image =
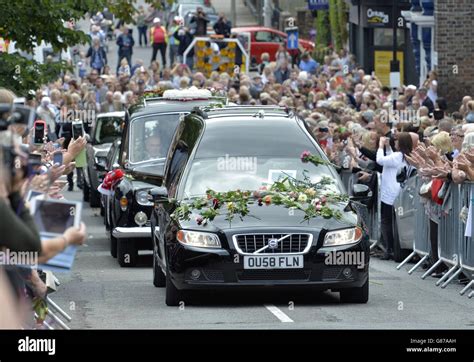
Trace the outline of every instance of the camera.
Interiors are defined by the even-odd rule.
[[[35,112],[32,108],[19,104],[0,104],[0,131],[6,131],[9,125],[16,124],[23,125],[30,129],[33,123]]]

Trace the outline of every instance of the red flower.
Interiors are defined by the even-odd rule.
[[[196,219],[197,224],[200,225],[202,224],[204,219],[200,216],[199,215]]]
[[[327,202],[327,198],[324,196],[321,197],[321,202],[323,205]]]
[[[258,205],[261,206],[263,205],[263,201],[262,198],[258,198]]]
[[[212,202],[213,202],[213,206],[215,210],[216,209],[219,207],[219,200],[216,198],[214,198]]]
[[[272,199],[270,195],[266,195],[268,196],[265,196],[263,200],[267,206],[271,204]]]
[[[308,150],[304,151],[303,151],[300,156],[301,160],[305,163],[307,163],[309,160],[309,158],[311,155],[310,151],[306,151]]]
[[[212,195],[208,193],[207,195],[207,199],[210,200],[212,197]]]

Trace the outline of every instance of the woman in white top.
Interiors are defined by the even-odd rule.
[[[395,144],[397,151],[394,153],[389,144],[389,139],[385,137],[380,137],[379,146],[376,156],[376,162],[383,167],[381,178],[381,232],[386,244],[387,250],[381,260],[393,259],[393,248],[394,244],[393,227],[393,221],[394,209],[393,205],[401,189],[399,184],[396,178],[398,170],[403,166],[407,164],[405,160],[405,155],[409,155],[412,151],[413,145],[412,139],[409,133],[404,132],[398,134]]]

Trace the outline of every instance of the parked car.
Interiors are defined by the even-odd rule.
[[[87,162],[87,167],[84,171],[84,178],[83,197],[84,201],[89,201],[91,207],[101,207],[101,197],[97,189],[106,174],[107,155],[112,144],[116,139],[121,137],[123,124],[125,117],[125,112],[110,112],[99,114],[97,117],[90,134],[90,143],[89,141],[86,148]]]
[[[338,196],[346,193],[335,169],[327,164],[316,166],[303,163],[300,158],[301,151],[307,150],[327,161],[327,158],[304,121],[285,109],[268,106],[238,106],[191,113],[181,121],[172,140],[164,173],[162,186],[151,189],[149,193],[155,205],[151,218],[153,246],[153,284],[157,287],[166,287],[166,305],[173,306],[182,301],[189,301],[191,290],[249,287],[288,286],[313,287],[320,290],[340,291],[341,302],[365,303],[368,299],[369,238],[361,218],[352,206],[354,200],[335,203],[336,207],[341,213],[341,219],[313,217],[304,222],[303,212],[295,209],[293,217],[286,207],[281,205],[259,206],[256,201],[248,205],[249,215],[235,218],[230,222],[226,219],[227,209],[208,222],[200,223],[194,212],[189,220],[176,218],[177,203],[203,202],[201,198],[208,199],[208,188],[218,192],[257,190],[274,179],[275,172],[288,173],[300,181],[306,175],[315,183],[320,183],[324,176],[334,182],[326,188]],[[326,257],[330,252],[354,253],[361,257],[361,265],[356,266],[350,263],[326,263]],[[255,163],[250,173],[231,167],[232,159],[241,157],[253,159]],[[354,190],[356,197],[366,198],[369,192],[366,185],[355,185]],[[226,158],[230,162],[227,169],[222,163]]]
[[[148,200],[147,191],[151,188],[161,185],[165,159],[172,138],[180,118],[190,112],[194,107],[224,102],[221,98],[212,97],[209,91],[196,89],[192,91],[166,91],[163,97],[159,98],[148,99],[139,104],[132,107],[126,114],[126,120],[118,157],[118,166],[123,170],[125,177],[115,185],[107,212],[112,255],[116,244],[118,264],[123,267],[130,267],[136,265],[138,250],[151,250],[152,246],[149,220],[153,204]]]
[[[280,45],[286,43],[287,34],[276,29],[257,26],[250,27],[239,27],[231,29],[233,33],[250,33],[250,58],[252,64],[261,64],[261,54],[267,52],[270,56],[270,61],[275,61],[275,55]],[[309,40],[299,39],[299,45],[307,51],[313,52],[315,44]]]

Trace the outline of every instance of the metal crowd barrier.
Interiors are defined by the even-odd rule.
[[[448,213],[441,212],[441,215],[438,227],[438,253],[439,261],[434,265],[442,263],[451,267],[436,283],[437,286],[441,285],[443,289],[456,277],[460,274],[462,270],[459,263],[460,245],[459,241],[460,239],[459,214],[461,209],[460,202],[460,185],[450,183],[449,188],[447,192],[443,203],[443,207],[449,207]]]
[[[413,198],[415,218],[415,230],[413,244],[413,252],[397,266],[397,271],[417,255],[421,257],[418,263],[413,266],[407,273],[411,274],[429,258],[431,248],[429,236],[429,218],[425,211],[425,207],[422,201],[422,198],[418,192],[422,184],[420,177],[414,175],[408,182],[415,184],[411,187],[406,187],[400,192],[410,192]]]
[[[449,267],[448,271],[436,282],[436,286],[440,286],[444,288],[463,272],[471,280],[460,292],[461,296],[474,285],[474,245],[472,237],[466,237],[465,234],[466,225],[460,217],[460,212],[463,206],[468,206],[473,212],[474,204],[474,183],[470,182],[466,182],[460,185],[451,183],[445,195],[444,201],[441,207],[440,217],[438,227],[438,261],[421,276],[423,280],[429,275],[439,266],[443,264]],[[424,205],[421,202],[422,198],[418,192],[421,185],[420,178],[417,176],[417,181],[416,192],[414,192],[416,212],[416,226],[413,247],[413,252],[401,263],[397,267],[398,270],[416,255],[423,255],[422,259],[409,271],[409,275],[420,266],[429,256],[430,251],[429,222],[429,218],[425,211]],[[470,218],[471,230],[474,229],[474,218]],[[474,291],[470,291],[469,298],[474,295]]]
[[[474,230],[474,217],[471,217],[470,224],[471,222],[471,237],[466,237],[464,223],[459,222],[459,229],[460,253],[459,257],[460,269],[472,280],[459,292],[463,296],[465,292],[474,285],[474,241],[472,237],[472,230]],[[465,205],[468,206],[472,213],[474,210],[474,182],[466,182],[461,185],[460,192],[461,207]],[[474,289],[468,296],[472,298],[474,294]]]

